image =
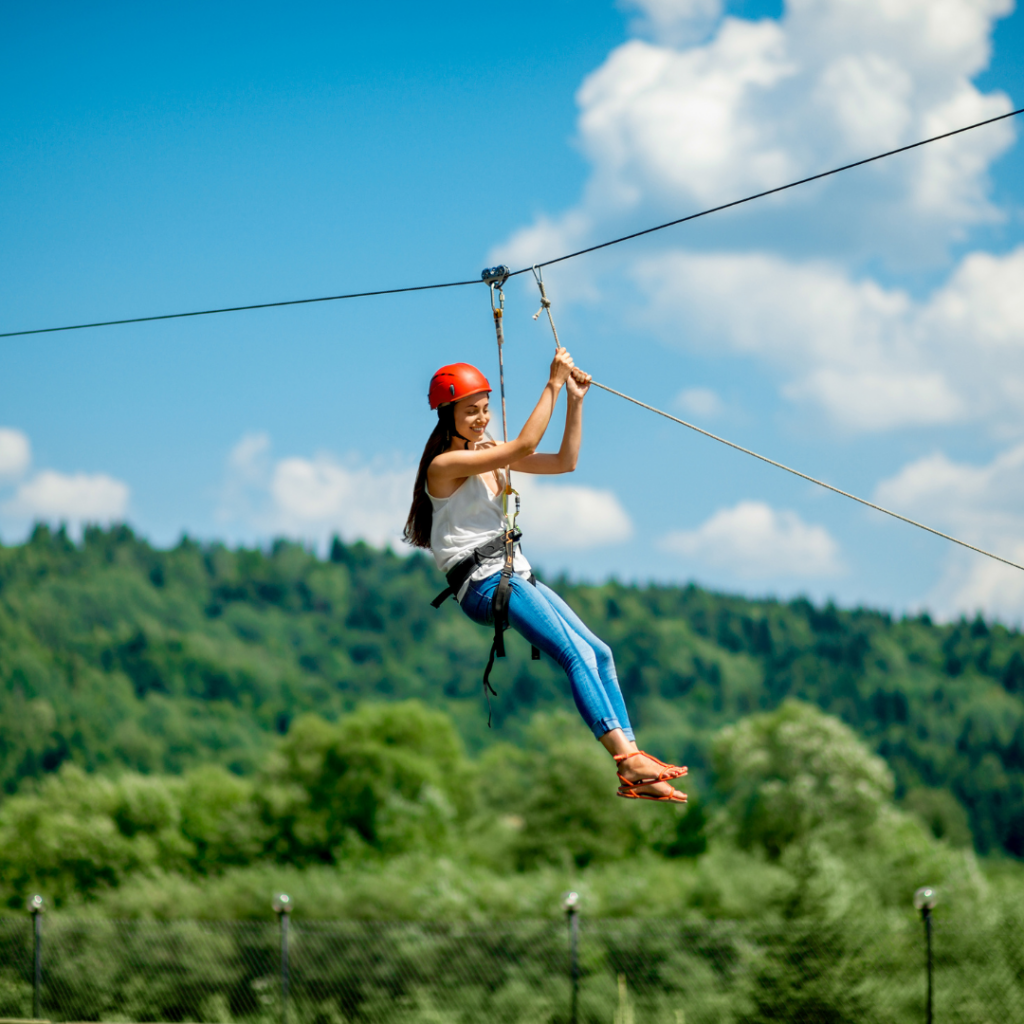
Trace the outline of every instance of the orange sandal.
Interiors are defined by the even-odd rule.
[[[661,795],[642,793],[637,791],[642,787],[661,782],[667,782],[685,776],[688,772],[688,768],[670,765],[642,751],[612,756],[618,766],[630,758],[641,755],[654,762],[665,770],[654,776],[634,781],[626,779],[620,772],[616,772],[621,784],[616,795],[625,798],[650,800],[664,802],[687,802],[686,794],[674,789],[671,795]]]
[[[620,797],[632,799],[648,800],[662,802],[670,802],[687,803],[687,794],[674,789],[671,790],[670,794],[663,795],[659,795],[652,793],[643,793],[630,789],[621,788],[617,791],[616,795]]]

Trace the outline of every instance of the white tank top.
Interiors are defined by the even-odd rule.
[[[427,491],[433,510],[430,548],[439,569],[444,574],[483,544],[504,533],[505,527],[501,492],[492,496],[481,475],[475,475],[467,478],[449,498],[436,498]],[[500,553],[485,561],[472,573],[456,596],[460,602],[470,582],[488,577],[501,569],[505,557]],[[528,577],[531,573],[530,565],[517,546],[514,562],[514,570],[517,575]]]

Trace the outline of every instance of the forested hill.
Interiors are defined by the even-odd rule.
[[[180,771],[201,762],[217,761],[242,774],[253,770],[272,741],[301,712],[312,710],[330,719],[364,701],[417,698],[453,716],[472,752],[496,738],[516,741],[533,712],[571,704],[564,675],[548,660],[531,664],[526,641],[512,637],[508,660],[496,667],[495,731],[488,734],[479,683],[490,639],[450,602],[437,612],[428,604],[443,582],[428,560],[336,541],[326,562],[294,543],[278,542],[268,552],[183,541],[171,551],[156,550],[124,527],[87,530],[80,545],[40,525],[26,544],[0,548],[0,786],[10,794],[24,778],[52,772],[69,759],[91,770]],[[980,619],[939,627],[924,617],[896,621],[884,613],[722,596],[692,587],[588,585],[554,584],[615,650],[623,687],[644,747],[692,767],[692,790],[713,801],[712,781],[704,775],[709,737],[723,724],[797,696],[843,718],[888,760],[898,779],[898,797],[955,841],[968,816],[978,850],[1024,856],[1024,636]]]

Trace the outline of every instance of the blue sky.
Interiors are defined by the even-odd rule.
[[[181,4],[7,4],[0,13],[3,147],[0,151],[0,331],[473,277],[494,260],[520,266],[1022,105],[1024,20],[1008,0],[806,0],[791,3],[643,0],[630,6],[570,1],[499,8],[476,5]],[[563,340],[597,379],[830,481],[1019,560],[1024,556],[1024,235],[1020,128],[1004,122],[917,153],[550,269],[546,276]],[[0,538],[19,541],[33,520],[127,519],[160,545],[183,533],[249,543],[282,533],[320,543],[333,531],[383,542],[399,530],[411,470],[432,420],[423,393],[436,365],[462,358],[496,371],[486,290],[475,288],[0,340]],[[697,581],[716,588],[955,614],[980,608],[1016,621],[1024,611],[1024,575],[968,555],[599,393],[588,399],[584,456],[573,478],[524,489],[528,552],[541,567],[582,577]],[[507,286],[507,362],[511,420],[520,423],[543,383],[551,342],[526,275]]]

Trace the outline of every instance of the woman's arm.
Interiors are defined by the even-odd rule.
[[[576,468],[582,436],[582,423],[583,399],[589,389],[591,376],[575,368],[566,383],[567,397],[566,421],[560,448],[557,454],[531,454],[512,464],[510,468],[515,471],[543,475],[553,475],[573,472]]]
[[[573,359],[565,348],[558,348],[552,362],[548,381],[536,405],[516,439],[479,450],[452,450],[441,454],[433,460],[428,471],[428,485],[459,480],[505,467],[531,455],[539,444],[548,425],[558,394],[574,367]]]

